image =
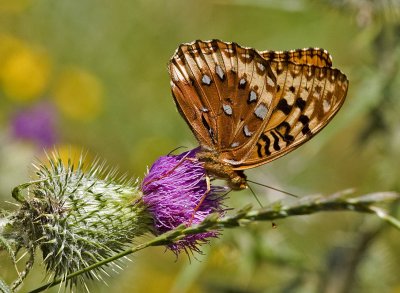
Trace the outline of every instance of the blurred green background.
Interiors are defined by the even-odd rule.
[[[356,188],[358,193],[399,189],[400,168],[400,5],[398,0],[327,0],[323,1],[269,0],[170,0],[98,1],[2,0],[0,4],[0,186],[1,208],[14,209],[10,191],[12,187],[29,179],[29,165],[35,158],[43,156],[43,148],[51,148],[54,143],[62,154],[77,153],[84,147],[93,156],[98,155],[132,176],[142,177],[154,160],[179,146],[196,147],[196,141],[175,108],[170,92],[167,64],[178,44],[198,39],[218,38],[263,50],[284,50],[307,47],[323,47],[332,54],[334,67],[340,68],[349,78],[350,86],[346,103],[332,122],[314,139],[285,157],[246,173],[251,179],[301,195],[328,194],[348,188]],[[400,292],[400,233],[372,216],[342,212],[319,214],[277,221],[278,229],[271,229],[271,223],[261,223],[224,232],[221,238],[202,248],[205,255],[196,255],[190,260],[183,255],[176,259],[174,255],[160,247],[148,249],[136,255],[121,273],[107,280],[108,286],[94,282],[90,283],[91,292]],[[35,268],[24,283],[23,292],[33,289],[46,280],[41,262],[38,256]],[[254,197],[246,191],[231,193],[227,205],[238,209],[247,203],[257,204]],[[16,278],[16,273],[5,253],[0,253],[0,276],[9,282]],[[275,201],[288,200],[286,196],[264,188],[254,187],[259,198],[266,205]]]

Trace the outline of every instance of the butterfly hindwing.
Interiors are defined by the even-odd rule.
[[[272,51],[268,50],[259,52],[262,57],[272,62],[290,62],[295,64],[304,65],[312,65],[320,67],[332,67],[332,59],[330,55],[326,50],[318,48],[307,48],[305,49],[299,49],[287,51]]]
[[[242,165],[236,167],[235,170],[240,170],[254,167],[268,162],[280,157],[293,150],[308,140],[325,127],[337,112],[343,103],[347,92],[348,82],[345,76],[339,70],[325,67],[318,67],[302,65],[288,64],[284,72],[291,77],[286,76],[284,84],[280,85],[286,94],[279,98],[278,104],[273,111],[264,131]]]

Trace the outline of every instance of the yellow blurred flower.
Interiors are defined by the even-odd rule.
[[[84,121],[92,120],[101,112],[103,103],[103,88],[101,83],[96,76],[82,69],[76,68],[68,68],[62,72],[56,81],[52,95],[56,104],[62,113],[66,116],[73,119]]]
[[[21,102],[32,101],[40,97],[43,93],[48,85],[51,68],[50,59],[48,55],[41,50],[36,50],[27,46],[22,42],[15,39],[4,37],[6,38],[0,39],[0,52],[4,53],[4,57],[0,59],[1,62],[0,77],[2,88],[6,96],[12,100]]]
[[[63,164],[68,165],[69,160],[75,167],[78,166],[80,160],[83,158],[84,169],[89,168],[94,159],[93,155],[83,147],[76,145],[60,144],[62,145],[58,145],[53,149],[48,149],[47,153],[49,156],[53,156],[53,151],[56,152],[56,156],[62,160]],[[41,162],[49,163],[44,152],[41,152],[38,157]]]

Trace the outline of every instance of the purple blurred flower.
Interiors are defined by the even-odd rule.
[[[33,141],[41,147],[49,147],[53,145],[56,141],[55,126],[56,120],[54,108],[50,104],[46,103],[39,103],[32,107],[20,111],[14,114],[11,123],[12,133],[15,138]]]
[[[142,182],[143,199],[153,217],[155,226],[156,234],[162,234],[175,228],[182,224],[190,225],[202,222],[209,214],[217,212],[221,215],[225,214],[225,209],[221,203],[227,191],[227,187],[217,186],[211,186],[211,191],[207,194],[206,172],[201,162],[196,160],[195,155],[199,150],[198,148],[178,155],[172,155],[160,157],[152,166],[149,172]],[[188,236],[168,246],[173,252],[177,254],[182,250],[189,252],[193,251],[200,252],[198,246],[204,243],[208,243],[210,238],[219,236],[219,231],[212,231]],[[201,204],[199,202],[206,196]]]

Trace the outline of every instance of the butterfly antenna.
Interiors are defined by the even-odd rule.
[[[167,155],[168,156],[169,156],[177,150],[183,148],[187,149],[186,148],[188,147],[184,146],[181,146],[177,147],[169,152]]]
[[[287,192],[273,187],[268,185],[253,181],[247,179],[246,181],[251,183],[265,187],[282,193],[296,198],[299,198],[299,196],[292,193]],[[251,190],[250,186],[249,187]]]
[[[259,199],[252,188],[251,187],[250,185],[247,185],[254,197],[262,209],[264,207]]]

